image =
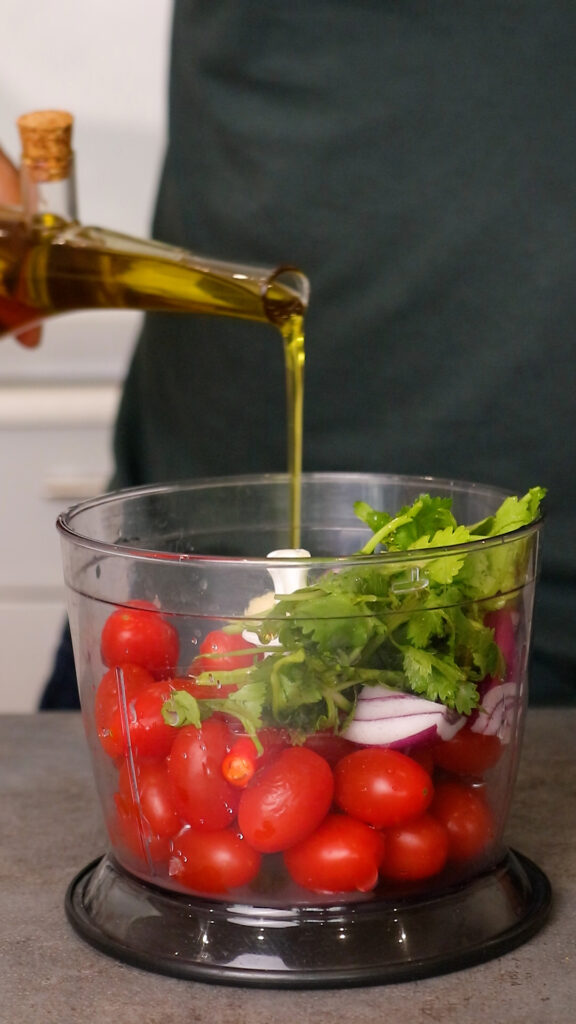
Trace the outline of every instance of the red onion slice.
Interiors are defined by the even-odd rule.
[[[465,723],[465,717],[440,704],[419,696],[405,693],[383,686],[364,687],[359,696],[354,716],[342,735],[347,739],[360,744],[393,747],[413,746],[438,739],[446,740],[451,739]]]
[[[482,697],[482,702],[471,725],[471,731],[487,735],[496,735],[504,745],[510,742],[514,725],[519,709],[519,694],[517,682],[506,682],[489,687]]]

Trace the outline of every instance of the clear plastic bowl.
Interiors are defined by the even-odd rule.
[[[209,906],[244,908],[245,914],[334,908],[418,906],[447,898],[495,872],[509,857],[503,835],[517,768],[527,695],[529,651],[541,521],[499,537],[434,549],[358,555],[372,533],[353,512],[357,500],[394,514],[423,493],[450,498],[457,521],[472,524],[492,514],[506,495],[493,487],[429,478],[355,474],[312,474],[303,476],[301,544],[312,556],[267,555],[290,547],[290,480],[284,475],[216,479],[127,490],[82,503],[58,518],[83,717],[110,847],[82,899],[92,918],[118,882]],[[440,691],[455,673],[480,696],[478,707],[451,708],[407,698],[405,706],[374,712],[374,682],[410,692],[409,680],[435,678]],[[341,600],[295,602],[294,589],[315,585],[323,596],[327,579]],[[191,963],[207,962],[205,953],[190,952]],[[216,653],[205,650],[216,631]]]

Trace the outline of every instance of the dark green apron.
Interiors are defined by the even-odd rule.
[[[521,491],[538,483],[549,488],[544,564],[536,630],[537,656],[552,660],[576,690],[576,579],[574,439],[576,435],[575,356],[576,205],[575,190],[576,5],[573,0],[292,0],[176,0],[170,97],[170,139],[154,226],[154,236],[208,255],[253,263],[295,262],[311,277],[312,299],[308,321],[304,468],[423,473],[478,480]],[[149,316],[130,371],[116,431],[117,485],[207,475],[282,470],[286,460],[283,362],[280,338],[273,328],[238,321],[175,316]]]

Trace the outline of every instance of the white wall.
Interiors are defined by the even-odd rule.
[[[111,469],[110,444],[112,422],[119,389],[139,324],[138,314],[110,311],[60,317],[45,327],[41,349],[29,352],[9,338],[0,339],[0,711],[33,711],[50,665],[65,611],[55,520],[58,511],[89,493],[91,486],[102,489]],[[165,142],[165,113],[171,0],[0,0],[1,59],[0,64],[0,144],[18,162],[20,145],[15,121],[22,112],[51,107],[68,109],[74,114],[80,220],[147,237]]]
[[[15,121],[22,112],[47,107],[69,109],[76,117],[75,136],[78,161],[80,212],[83,219],[137,232],[146,231],[164,142],[164,121],[171,0],[2,0],[0,7],[2,58],[0,62],[0,138],[5,149],[17,156],[20,150]]]
[[[21,147],[15,121],[23,112],[50,107],[68,109],[75,115],[74,131],[80,220],[141,236],[149,236],[152,211],[165,144],[165,121],[172,0],[0,0],[0,31],[3,57],[0,61],[0,145],[18,162]],[[64,379],[89,372],[114,379],[123,374],[141,316],[125,312],[108,318],[105,333],[98,325],[98,314],[78,314],[48,325],[43,350],[32,359],[16,345],[3,345],[0,354],[0,381],[13,377],[45,377],[51,364]],[[76,342],[82,336],[82,350]]]

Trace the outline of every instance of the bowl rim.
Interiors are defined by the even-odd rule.
[[[192,552],[178,553],[105,541],[85,535],[74,528],[73,521],[84,512],[96,507],[146,496],[172,493],[176,491],[220,489],[260,485],[290,487],[291,477],[289,473],[257,473],[184,479],[115,489],[74,504],[59,514],[55,525],[62,539],[72,544],[105,554],[147,561],[160,561],[197,564],[201,562],[261,567],[273,564],[279,566],[349,566],[365,563],[369,557],[371,564],[385,565],[394,562],[421,562],[448,555],[464,554],[514,542],[539,530],[545,518],[544,512],[530,523],[500,535],[457,544],[400,551],[379,551],[368,555],[360,553],[338,556],[254,556],[214,555]],[[432,486],[437,489],[446,488],[453,492],[483,493],[501,501],[518,493],[495,485],[455,478],[448,478],[431,475],[337,471],[322,472],[304,472],[301,476],[301,484],[372,481],[394,485]]]

